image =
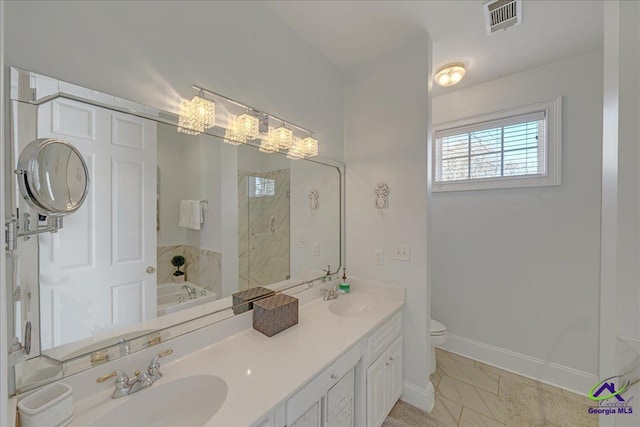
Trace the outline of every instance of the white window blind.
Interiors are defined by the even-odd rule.
[[[460,182],[526,176],[541,176],[546,174],[546,158],[547,142],[545,138],[546,116],[545,111],[536,111],[508,117],[436,131],[435,183]]]
[[[260,197],[271,196],[275,195],[275,180],[267,178],[253,176],[249,176],[249,197]]]

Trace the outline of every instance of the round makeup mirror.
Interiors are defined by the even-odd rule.
[[[89,190],[89,178],[87,165],[79,151],[72,145],[62,140],[53,138],[44,138],[31,141],[20,154],[16,172],[19,176],[19,185],[21,193],[26,200],[38,213],[48,216],[61,216],[72,213],[79,209],[86,198]]]

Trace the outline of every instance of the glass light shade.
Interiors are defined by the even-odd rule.
[[[183,105],[181,114],[179,116],[178,131],[190,135],[196,135],[204,131],[204,127],[203,123],[198,121],[192,114],[192,106],[191,101],[186,101]]]
[[[276,152],[279,150],[278,144],[277,144],[268,136],[264,137],[262,137],[259,149],[259,151],[267,153],[271,153]]]
[[[288,129],[283,125],[272,132],[271,138],[277,146],[281,149],[286,149],[290,148],[293,141],[293,134],[292,130]]]
[[[310,136],[301,141],[301,150],[304,155],[308,157],[318,156],[318,143],[317,139],[313,138]]]
[[[201,123],[205,129],[215,126],[215,102],[212,101],[199,96],[195,96],[191,101],[191,116],[196,120]]]
[[[236,118],[233,118],[229,128],[225,130],[225,133],[223,141],[228,144],[237,146],[238,145],[246,143],[246,139],[245,139],[239,134],[238,129],[238,122]]]
[[[287,157],[292,160],[296,160],[301,159],[305,157],[304,148],[304,142],[298,138],[294,138],[292,143],[288,150]]]
[[[436,73],[435,80],[438,85],[442,87],[449,87],[454,85],[461,81],[465,74],[466,70],[464,64],[460,63],[453,63],[449,64],[442,68]]]
[[[246,113],[239,116],[237,120],[237,130],[238,134],[242,136],[244,140],[249,140],[256,139],[259,135],[259,119],[256,117]]]

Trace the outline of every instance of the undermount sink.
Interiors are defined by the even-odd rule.
[[[228,390],[226,382],[217,376],[205,375],[199,375],[182,378],[162,384],[158,384],[129,396],[121,398],[123,403],[115,407],[95,421],[91,425],[98,426],[203,426],[215,415],[225,401]]]
[[[340,296],[340,297],[329,304],[329,311],[336,315],[349,317],[356,316],[366,313],[375,309],[379,306],[380,300],[374,295],[363,293],[355,293]]]

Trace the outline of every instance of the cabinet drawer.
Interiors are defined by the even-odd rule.
[[[400,311],[370,335],[367,340],[367,345],[365,361],[367,366],[373,362],[402,332],[402,311]]]
[[[355,387],[354,380],[354,370],[352,369],[345,375],[331,388],[327,394],[327,419],[330,420],[334,419],[344,407],[346,403],[353,400]]]
[[[357,344],[350,349],[337,360],[313,379],[286,401],[286,419],[288,424],[297,419],[316,401],[320,400],[327,392],[332,387],[349,371],[357,364],[362,355],[361,345]]]

